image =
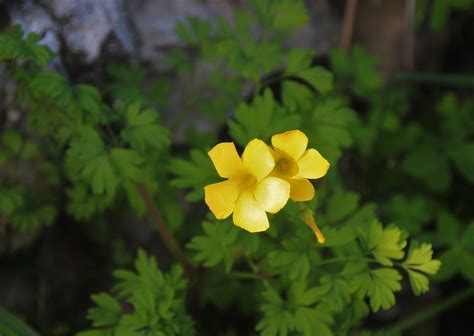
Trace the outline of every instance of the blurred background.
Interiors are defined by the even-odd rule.
[[[187,127],[192,124],[201,132],[220,134],[222,127],[192,110],[182,118],[183,103],[194,91],[197,83],[212,80],[213,67],[196,57],[192,72],[180,68],[179,53],[192,57],[195,50],[184,43],[176,34],[175,26],[191,16],[215,22],[219,16],[232,23],[236,9],[248,10],[251,5],[244,0],[0,0],[0,30],[19,24],[25,32],[36,32],[44,38],[40,41],[57,54],[49,68],[67,75],[71,82],[105,86],[113,79],[121,82],[125,95],[141,89],[160,106],[161,117],[168,126],[176,126],[172,141],[178,149],[188,141]],[[310,18],[307,24],[286,40],[286,46],[315,50],[314,62],[328,67],[337,74],[337,65],[332,53],[336,50],[350,51],[354,45],[360,46],[370,55],[357,63],[362,73],[373,59],[382,86],[396,84],[409,89],[403,92],[407,106],[400,128],[389,134],[395,144],[397,136],[410,121],[418,120],[421,128],[431,128],[434,135],[442,119],[433,119],[434,101],[445,104],[455,116],[459,109],[470,121],[474,114],[474,0],[306,0],[306,5]],[[0,215],[0,304],[23,314],[39,330],[47,331],[49,335],[67,335],[86,326],[85,313],[90,304],[89,294],[104,288],[110,279],[111,259],[117,264],[128,265],[137,246],[144,246],[160,251],[160,242],[145,220],[109,214],[109,220],[114,223],[116,232],[103,233],[115,238],[107,241],[105,250],[100,237],[88,234],[90,228],[81,226],[63,213],[57,220],[64,223],[35,234],[17,234],[11,231]],[[436,167],[426,175],[414,173],[412,188],[429,185],[421,198],[414,199],[407,196],[387,200],[386,193],[391,193],[395,188],[388,183],[381,187],[386,176],[375,172],[381,167],[377,162],[368,171],[374,173],[374,185],[363,193],[363,197],[381,202],[386,208],[382,215],[389,220],[403,219],[407,222],[406,228],[433,242],[437,257],[456,247],[463,235],[474,234],[474,230],[463,232],[473,217],[474,188],[466,183],[464,175],[472,177],[474,156],[469,158],[463,173],[449,173],[449,187],[439,187],[436,181],[446,175],[437,162],[425,161],[411,163],[416,167]],[[378,327],[391,320],[433,304],[463,288],[473,286],[474,258],[463,254],[462,269],[449,269],[440,282],[432,284],[429,294],[418,298],[404,292],[399,296],[396,308],[370,317],[368,327]],[[406,335],[471,335],[474,331],[474,296],[453,301],[451,306],[431,320],[409,331]],[[429,229],[443,227],[443,221],[432,214],[440,203],[454,213],[459,231],[448,247],[428,234]],[[14,125],[21,123],[21,113],[10,100],[15,84],[0,78],[0,123]],[[368,108],[367,99],[356,94],[350,97],[352,107],[362,115]],[[346,180],[357,189],[360,185],[357,170],[346,173]],[[249,99],[252,87],[244,86],[240,93],[243,99]],[[444,258],[454,265],[461,260],[452,253]],[[349,154],[343,162],[353,168],[354,155]],[[470,133],[473,127],[468,121],[465,125]],[[32,172],[26,167],[24,174]]]

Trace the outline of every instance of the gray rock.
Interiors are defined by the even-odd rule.
[[[112,32],[119,40],[122,46],[129,54],[133,55],[136,48],[131,30],[128,23],[122,0],[40,0],[41,4],[49,10],[57,21],[62,23],[61,30],[68,48],[75,52],[84,54],[86,64],[95,61],[101,53],[101,47]]]
[[[28,0],[21,2],[19,1],[7,2],[9,13],[13,23],[22,26],[23,30],[27,33],[33,32],[44,35],[44,37],[40,43],[45,45],[55,52],[59,51],[61,46],[58,33],[59,31],[59,27],[57,23],[45,9],[32,0]]]
[[[10,14],[14,23],[21,25],[26,32],[36,32],[44,35],[43,43],[57,53],[61,48],[84,56],[79,62],[86,64],[96,61],[103,52],[103,48],[116,49],[116,45],[105,43],[112,34],[118,41],[125,54],[150,62],[156,69],[163,69],[163,60],[166,53],[170,48],[183,46],[174,32],[176,24],[191,16],[213,21],[218,17],[223,17],[231,23],[235,8],[249,9],[248,1],[224,0],[137,0],[131,1],[119,0],[24,0],[7,2]],[[332,13],[328,0],[308,0],[307,5],[311,18],[307,25],[287,41],[292,46],[315,49],[320,53],[326,53],[338,38],[340,22]],[[105,55],[116,55],[118,50],[105,50]],[[61,47],[61,42],[66,44]]]
[[[175,27],[177,23],[184,21],[190,16],[208,20],[214,20],[217,16],[222,16],[231,21],[233,9],[231,1],[225,0],[214,1],[186,0],[138,0],[130,3],[130,8],[131,18],[136,30],[139,41],[140,51],[141,57],[145,60],[150,61],[160,66],[164,57],[164,53],[172,47],[178,47],[183,46],[175,33]]]

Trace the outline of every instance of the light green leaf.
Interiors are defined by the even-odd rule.
[[[440,260],[432,260],[433,250],[432,252],[431,244],[425,243],[418,247],[416,245],[411,247],[407,257],[403,264],[404,268],[408,273],[411,286],[415,295],[425,294],[429,289],[429,283],[428,278],[423,274],[428,274],[433,275],[437,273],[441,265]]]
[[[117,323],[120,318],[122,313],[122,309],[118,301],[113,297],[105,293],[101,293],[96,295],[92,295],[92,299],[97,306],[88,310],[87,318],[92,321],[93,327],[109,327]]]
[[[403,249],[406,245],[406,240],[402,237],[402,233],[397,227],[391,226],[383,228],[381,224],[375,221],[370,228],[369,232],[360,231],[359,235],[366,251],[372,254],[379,263],[385,266],[393,266],[391,259],[398,260],[402,259],[404,257],[404,253]]]

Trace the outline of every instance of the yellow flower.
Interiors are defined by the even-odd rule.
[[[309,201],[314,197],[315,193],[314,187],[308,179],[315,179],[323,177],[328,171],[330,164],[317,150],[312,148],[307,149],[308,139],[306,135],[300,130],[292,130],[283,133],[274,135],[271,140],[273,147],[272,153],[276,162],[275,167],[271,173],[271,176],[282,178],[289,182],[291,187],[290,198],[295,201]]]
[[[268,146],[262,140],[254,139],[248,143],[241,157],[237,153],[235,146],[232,142],[221,143],[212,148],[208,153],[219,175],[228,180],[205,186],[205,201],[217,219],[225,219],[233,213],[233,220],[234,224],[250,232],[258,232],[268,230],[269,222],[266,212],[275,213],[282,209],[288,201],[290,190],[290,184],[282,178],[268,176],[275,166],[275,161]]]

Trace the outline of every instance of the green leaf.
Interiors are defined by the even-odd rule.
[[[447,26],[451,12],[456,9],[467,9],[474,6],[474,1],[470,0],[453,0],[449,1],[443,0],[434,0],[433,2],[431,14],[431,27],[433,30],[438,32],[442,30]]]
[[[465,249],[473,253],[474,253],[474,221],[469,224],[464,233],[462,236],[462,244]]]
[[[359,236],[364,246],[364,248],[367,252],[372,254],[379,263],[385,266],[392,266],[393,264],[391,259],[398,260],[402,259],[404,257],[404,253],[403,249],[406,245],[406,240],[402,237],[402,233],[397,227],[391,226],[383,228],[381,224],[375,221],[374,221],[368,232],[359,231]]]
[[[340,277],[332,276],[324,276],[320,279],[321,285],[318,290],[320,297],[319,299],[327,305],[333,308],[336,312],[341,312],[345,306],[347,306],[351,301],[351,287],[349,283],[346,279]]]
[[[19,25],[15,25],[11,30],[2,32],[0,34],[0,44],[2,47],[0,50],[0,61],[20,59],[34,63],[40,67],[45,67],[53,55],[50,49],[44,45],[39,45],[37,42],[41,40],[41,36],[35,33],[29,33],[25,39],[23,39],[23,31]]]
[[[97,132],[92,127],[83,127],[80,131],[79,137],[73,140],[67,152],[67,165],[71,178],[89,184],[94,194],[100,195],[105,194],[111,198],[115,195],[118,186],[128,183],[132,183],[142,181],[144,177],[143,171],[141,168],[143,161],[142,157],[135,151],[131,149],[117,148],[108,149]]]
[[[77,183],[72,186],[73,187],[67,189],[66,193],[68,197],[68,202],[66,208],[67,213],[71,215],[76,219],[82,221],[90,219],[95,213],[102,211],[108,207],[114,199],[106,194],[97,195],[93,193],[91,189],[87,188],[85,184]]]
[[[421,231],[423,224],[428,223],[433,217],[434,210],[430,204],[428,199],[421,197],[408,197],[402,194],[396,194],[387,201],[384,209],[391,221],[397,223],[397,225],[413,234],[419,233]]]
[[[298,128],[300,121],[299,115],[289,114],[274,100],[271,90],[267,89],[262,96],[257,96],[251,104],[241,104],[238,108],[235,114],[235,121],[229,121],[229,132],[233,139],[244,147],[251,139],[258,138],[268,142],[271,136],[275,134],[293,129]]]
[[[354,227],[348,225],[341,228],[342,229],[330,228],[326,228],[322,230],[326,239],[325,244],[324,242],[324,247],[332,247],[345,245],[349,243],[354,241],[356,236],[355,232]]]
[[[33,233],[37,231],[41,226],[48,226],[52,224],[56,218],[57,214],[56,208],[51,204],[43,204],[32,208],[28,208],[22,209],[13,215],[10,220],[12,227],[19,232],[26,233]]]
[[[145,72],[139,64],[125,65],[113,62],[106,65],[106,69],[107,73],[111,78],[110,82],[105,87],[106,91],[111,94],[114,99],[123,103],[126,104],[132,103],[138,101],[145,104],[150,102],[146,95],[142,92],[141,87],[145,79]]]
[[[437,221],[437,225],[438,231],[439,241],[447,245],[454,245],[457,241],[458,237],[460,233],[460,229],[461,227],[459,221],[451,214],[447,212],[443,211],[438,214]],[[466,235],[463,236],[466,237]]]
[[[315,66],[317,67],[310,68],[303,71],[298,72],[296,75],[300,77],[306,81],[319,91],[320,93],[325,94],[332,90],[333,85],[332,84],[333,80],[333,76],[331,72],[324,68],[319,66]]]
[[[343,104],[340,100],[333,98],[330,98],[319,101],[316,105],[313,111],[313,115],[311,121],[302,125],[310,140],[310,146],[318,149],[331,163],[335,163],[341,155],[342,149],[348,147],[353,143],[353,139],[350,128],[357,119],[355,112]]]
[[[465,143],[454,147],[450,149],[448,153],[453,160],[457,168],[461,173],[469,182],[474,183],[474,142],[468,142],[470,143]]]
[[[287,300],[284,300],[275,290],[268,286],[262,294],[264,301],[260,308],[264,315],[257,325],[256,330],[261,332],[261,335],[266,335],[270,336],[277,335],[291,335],[298,331],[300,334],[308,336],[313,335],[324,335],[331,336],[333,335],[329,326],[334,322],[332,316],[328,314],[327,310],[319,306],[314,306],[317,296],[315,295],[317,291],[313,288],[308,290],[303,282],[293,282],[288,290]]]
[[[415,150],[406,156],[402,163],[402,169],[408,174],[423,181],[428,187],[434,191],[439,192],[445,191],[451,184],[452,177],[451,174],[451,169],[448,160],[442,154],[431,148],[428,147]]]
[[[83,128],[79,137],[72,142],[67,154],[71,162],[75,162],[76,164],[70,163],[70,166],[74,166],[74,170],[80,174],[75,178],[79,178],[91,185],[92,191],[96,194],[100,194],[104,193],[110,195],[114,195],[119,182],[111,163],[105,146],[97,132],[91,128]]]
[[[186,247],[196,251],[194,258],[198,262],[203,262],[204,266],[209,267],[213,267],[223,262],[227,273],[231,270],[234,259],[238,246],[236,243],[237,238],[239,234],[239,229],[227,221],[225,222],[207,222],[203,222],[203,229],[206,234],[193,237],[191,241]]]
[[[309,234],[308,239],[304,240],[300,237],[293,237],[282,241],[283,249],[274,249],[268,253],[267,261],[270,266],[280,271],[285,276],[292,280],[298,280],[305,279],[308,275],[311,269],[312,252],[314,254],[314,241]]]
[[[9,216],[19,209],[24,205],[25,201],[23,193],[20,188],[11,188],[5,187],[0,184],[0,213],[4,216]]]
[[[285,33],[294,29],[302,27],[308,21],[308,15],[303,1],[299,0],[251,0],[256,10],[260,20],[264,26],[268,27],[271,31],[275,31]]]
[[[114,275],[117,279],[117,283],[112,290],[116,295],[103,294],[92,296],[98,307],[91,308],[88,313],[88,318],[93,320],[93,327],[98,328],[93,330],[84,332],[84,335],[96,335],[95,331],[99,331],[98,335],[110,336],[115,335],[130,336],[134,335],[139,336],[147,334],[160,336],[191,335],[195,334],[194,326],[192,321],[185,311],[184,299],[186,282],[183,278],[183,269],[173,266],[168,273],[161,272],[158,268],[155,259],[147,255],[143,250],[139,250],[135,265],[135,271],[121,270],[114,271]],[[124,306],[131,309],[123,309],[117,298],[124,302]]]
[[[88,310],[87,317],[92,322],[93,327],[109,327],[114,325],[118,322],[120,318],[122,313],[122,309],[118,301],[113,297],[105,293],[101,293],[96,295],[92,295],[92,299],[97,306]]]
[[[288,76],[293,76],[298,77],[304,80],[322,94],[329,92],[332,88],[333,74],[321,66],[311,67],[312,53],[301,49],[294,49],[289,53],[285,74]]]
[[[74,94],[73,89],[67,79],[62,75],[58,73],[54,72],[41,72],[34,77],[29,83],[29,88],[36,99],[44,99],[44,96],[54,100],[55,104],[63,108],[67,108],[71,107],[73,96]]]
[[[327,218],[330,222],[336,222],[345,218],[351,214],[357,209],[359,201],[359,195],[351,192],[345,192],[341,190],[337,190],[328,201]]]
[[[354,46],[349,54],[340,50],[334,50],[330,56],[331,65],[336,77],[339,77],[338,83],[342,83],[344,88],[353,92],[358,96],[363,97],[370,97],[380,86],[382,82],[376,68],[377,60],[369,54],[360,46]]]
[[[178,158],[172,158],[169,163],[168,168],[169,171],[176,176],[176,177],[171,180],[171,185],[180,188],[190,188],[193,190],[187,194],[186,199],[189,201],[197,201],[203,199],[204,195],[204,187],[209,184],[217,182],[219,178],[211,160],[206,153],[200,150],[195,149],[190,151],[190,158],[189,160]]]
[[[113,148],[110,152],[110,159],[115,169],[116,174],[122,178],[122,181],[137,182],[142,180],[144,172],[141,168],[141,165],[143,161],[142,156],[135,151],[131,149],[117,148]]]
[[[393,293],[401,290],[400,280],[403,278],[398,271],[388,268],[379,268],[368,272],[364,272],[354,277],[352,285],[356,288],[360,297],[368,296],[370,299],[370,305],[373,312],[377,312],[381,308],[385,310],[391,308],[395,303],[395,297]]]
[[[437,273],[441,265],[440,260],[432,260],[433,251],[432,250],[431,244],[425,243],[418,247],[412,246],[405,261],[403,263],[404,268],[408,273],[411,286],[415,295],[425,294],[429,289],[429,281],[425,274],[433,275]]]
[[[102,102],[102,98],[99,92],[95,87],[88,85],[81,84],[74,87],[74,96],[77,102],[79,108],[92,118],[94,122],[102,121],[103,117],[101,113],[104,108],[104,103]]]
[[[474,254],[464,250],[461,250],[459,254],[459,259],[455,260],[458,265],[461,273],[468,281],[474,282]]]
[[[121,132],[121,136],[124,140],[129,142],[135,148],[141,151],[143,151],[148,148],[158,149],[159,150],[170,144],[170,136],[169,132],[159,121],[159,116],[157,112],[151,108],[140,111],[140,102],[136,102],[133,104],[129,105],[126,115],[127,115],[127,127]]]
[[[39,336],[39,334],[32,329],[24,322],[20,319],[5,309],[0,306],[0,331],[3,336]]]

